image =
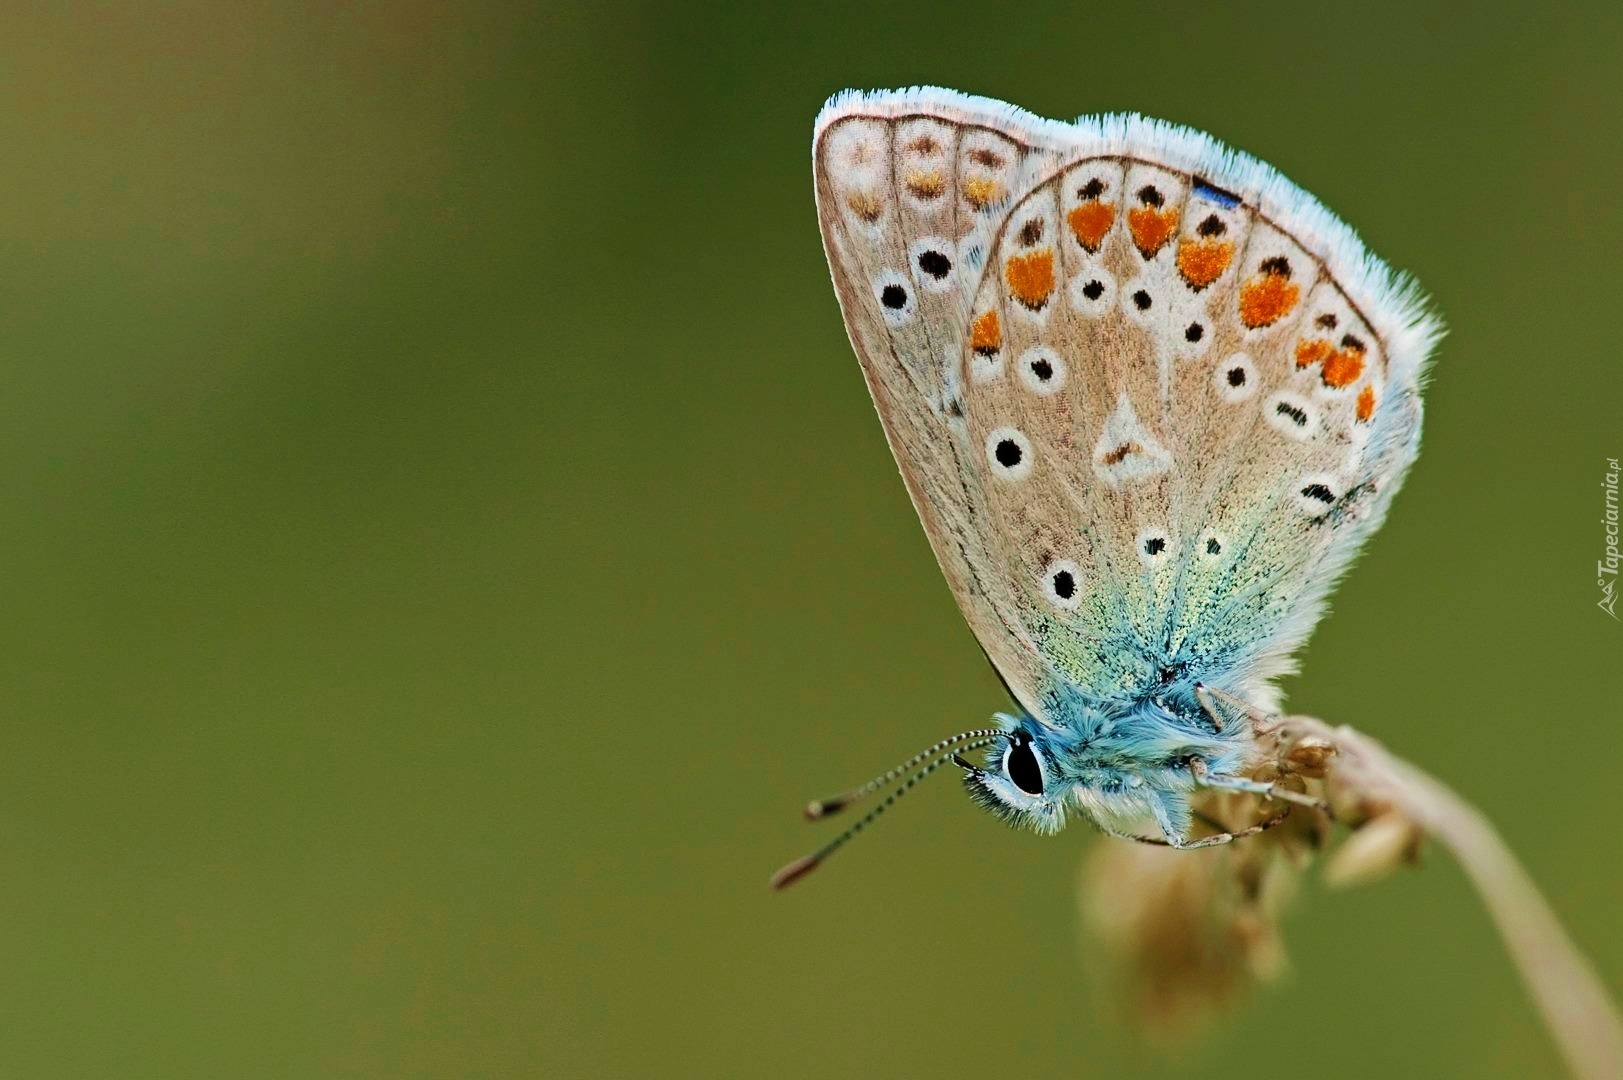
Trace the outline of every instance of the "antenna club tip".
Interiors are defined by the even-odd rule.
[[[775,891],[781,891],[813,870],[820,864],[820,858],[816,855],[808,855],[793,861],[777,871],[771,878],[771,888]]]
[[[822,800],[813,800],[807,804],[804,810],[804,814],[807,820],[815,821],[843,809],[848,800],[841,798]]]

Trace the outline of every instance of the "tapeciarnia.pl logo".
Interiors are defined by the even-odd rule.
[[[1603,487],[1605,491],[1605,507],[1603,525],[1605,529],[1605,555],[1603,560],[1597,562],[1597,584],[1603,593],[1598,605],[1615,619],[1620,619],[1615,609],[1617,596],[1615,591],[1619,566],[1618,533],[1618,495],[1619,461],[1615,459],[1608,459],[1608,469]]]

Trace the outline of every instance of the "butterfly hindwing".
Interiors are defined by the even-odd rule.
[[[815,159],[820,221],[843,311],[886,431],[940,564],[976,635],[1025,708],[1039,716],[1043,691],[1057,680],[1095,700],[1133,699],[1173,672],[1236,674],[1263,687],[1309,631],[1335,578],[1379,519],[1418,446],[1420,369],[1439,329],[1341,223],[1267,167],[1229,153],[1199,134],[1130,116],[1060,125],[979,99],[923,89],[834,100],[819,120]]]

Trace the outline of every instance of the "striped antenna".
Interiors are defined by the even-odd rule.
[[[969,730],[942,740],[871,780],[865,784],[829,799],[812,800],[803,811],[807,820],[817,820],[833,814],[870,795],[949,747],[974,739],[997,738],[1005,734],[1000,728]]]
[[[863,817],[838,836],[813,853],[789,863],[772,876],[771,885],[774,890],[784,889],[817,867],[833,853],[852,839],[918,783],[946,763],[955,759],[960,751],[954,750],[940,755],[912,774]],[[992,745],[1007,735],[1001,731],[988,731],[989,737],[974,738],[975,733],[967,733],[942,742],[933,751],[968,740],[959,749],[966,751]],[[875,782],[855,790],[864,794],[882,785],[889,773]],[[919,755],[912,760],[916,762],[929,754]]]

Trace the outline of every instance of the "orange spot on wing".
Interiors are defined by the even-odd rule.
[[[1079,244],[1090,253],[1097,253],[1105,235],[1113,224],[1115,216],[1115,208],[1095,198],[1073,208],[1067,216],[1067,220]]]
[[[1231,262],[1234,251],[1234,243],[1227,241],[1186,239],[1180,243],[1176,261],[1180,274],[1189,285],[1197,290],[1204,288],[1221,276]]]
[[[1357,399],[1355,409],[1356,419],[1360,422],[1367,422],[1372,418],[1375,407],[1376,400],[1373,386],[1366,385],[1360,393]]]
[[[1247,328],[1255,329],[1271,325],[1290,312],[1300,299],[1300,287],[1289,280],[1288,273],[1268,270],[1249,280],[1242,286],[1239,304],[1240,319]]]
[[[915,196],[927,200],[932,200],[938,197],[945,191],[946,183],[942,173],[937,170],[928,171],[915,169],[910,172],[905,181],[907,189]]]
[[[877,196],[867,191],[853,191],[847,197],[846,202],[851,211],[864,221],[870,223],[876,222],[882,214],[884,209],[884,202]]]
[[[972,177],[965,180],[962,186],[964,199],[976,210],[982,209],[1002,198],[1003,192],[1002,184],[994,178],[986,177]]]
[[[998,351],[1001,346],[1001,327],[998,312],[994,309],[986,312],[974,319],[971,325],[971,348],[976,352],[983,355],[989,355]]]
[[[1129,456],[1141,452],[1142,448],[1138,443],[1129,441],[1104,454],[1101,459],[1104,464],[1112,466],[1120,464]]]
[[[1332,344],[1327,340],[1322,338],[1302,339],[1296,346],[1295,354],[1296,366],[1300,368],[1305,368],[1324,360],[1332,353]]]
[[[1150,206],[1141,206],[1128,212],[1128,224],[1135,244],[1145,259],[1151,258],[1163,246],[1176,230],[1180,212],[1174,208],[1162,209]]]
[[[1325,360],[1322,372],[1323,385],[1334,388],[1342,388],[1352,385],[1363,372],[1365,364],[1365,348],[1358,346],[1344,344],[1342,348],[1338,349]]]
[[[1041,310],[1055,286],[1053,248],[1044,248],[1025,254],[1008,257],[1005,264],[1005,277],[1010,293],[1028,309]]]

